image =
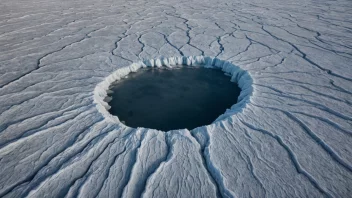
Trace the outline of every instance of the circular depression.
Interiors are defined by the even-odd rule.
[[[109,88],[110,91],[108,95],[111,99],[108,103],[110,106],[109,112],[117,117],[128,126],[149,128],[166,131],[186,128],[190,130],[200,126],[211,124],[218,117],[234,104],[235,104],[240,93],[240,89],[237,84],[230,81],[230,77],[225,75],[220,69],[207,69],[203,67],[188,67],[184,66],[171,69],[165,68],[141,69],[112,84]]]
[[[121,125],[125,125],[133,127],[159,128],[159,130],[166,131],[170,129],[180,129],[184,128],[191,129],[198,125],[206,125],[225,119],[231,118],[231,116],[243,111],[243,110],[250,101],[253,91],[253,81],[248,72],[235,65],[230,62],[221,60],[216,58],[199,56],[192,56],[188,57],[174,57],[148,60],[137,62],[125,67],[118,69],[108,76],[94,88],[94,102],[98,110],[107,121]],[[226,78],[227,83],[231,84],[232,88],[240,90],[239,97],[238,95],[227,91],[224,97],[228,97],[234,105],[227,107],[226,111],[222,110],[221,115],[216,118],[210,118],[215,122],[209,121],[204,124],[200,124],[192,123],[192,126],[176,127],[173,125],[167,126],[167,128],[157,127],[150,127],[150,125],[141,126],[140,124],[135,125],[131,123],[131,125],[123,119],[110,113],[110,112],[114,113],[110,106],[112,98],[115,92],[109,89],[114,89],[114,86],[121,84],[121,85],[127,80],[133,76],[140,78],[140,72],[145,73],[145,68],[160,68],[157,70],[148,70],[151,72],[161,72],[167,74],[176,75],[175,71],[187,69],[194,68],[194,72],[198,73],[200,79],[204,78],[207,83],[216,86],[217,81],[207,79],[204,75],[201,75],[202,71],[213,73],[218,71],[207,69],[200,69],[199,67],[218,69],[222,70],[221,77]],[[148,108],[155,110],[146,110],[144,115],[146,118],[159,111],[161,106],[158,102],[159,99],[155,98],[155,92],[153,95],[153,89],[150,89],[143,87],[139,94],[146,92],[144,96],[154,97],[155,101],[150,98],[150,101],[154,101],[154,105],[150,104]],[[185,97],[185,95],[182,96],[182,91],[186,92],[189,91],[194,83],[187,83],[187,80],[175,79],[179,86],[178,97]],[[180,115],[180,113],[173,113],[174,118],[178,119],[182,116],[186,117],[188,121],[193,122],[197,117],[192,117],[188,114]],[[137,115],[135,111],[125,110],[125,116],[133,117],[133,116]],[[192,93],[194,97],[200,99],[188,99],[192,102],[196,102],[203,101],[204,97],[202,98],[193,93]],[[123,97],[131,97],[133,94],[130,90],[131,95],[122,94]],[[176,92],[169,87],[165,92]],[[215,97],[211,96],[208,99],[214,100],[215,98],[219,99],[220,96]],[[166,106],[175,105],[175,102],[169,102]],[[191,105],[189,107],[194,109],[197,107]],[[227,74],[228,78],[224,77],[223,73]],[[173,97],[176,102],[177,95]],[[193,92],[197,92],[200,90],[193,90]],[[135,73],[136,74],[128,75],[131,73]],[[203,105],[198,105],[198,108],[202,106]],[[207,105],[212,107],[213,105]],[[229,77],[231,82],[229,82]]]

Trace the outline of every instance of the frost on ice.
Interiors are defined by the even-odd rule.
[[[352,90],[352,47],[351,0],[325,1],[300,0],[296,1],[257,0],[181,1],[170,0],[158,1],[116,1],[106,0],[50,1],[40,2],[36,0],[21,2],[1,0],[0,8],[0,197],[350,197],[352,189],[352,110],[351,106]],[[220,67],[242,86],[241,100],[212,124],[192,130],[178,130],[166,132],[141,128],[134,129],[121,124],[117,117],[110,116],[107,111],[106,94],[109,83],[144,66],[172,66],[181,62],[188,65],[196,64]]]

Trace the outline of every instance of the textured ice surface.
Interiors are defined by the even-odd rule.
[[[352,66],[352,2],[348,0],[326,1],[301,0],[293,1],[264,0],[178,1],[174,0],[154,1],[89,0],[65,1],[25,1],[1,0],[0,5],[0,197],[167,197],[351,197],[352,185]],[[129,72],[131,64],[146,60],[158,60],[145,64],[162,65],[165,57],[186,57],[190,56],[215,57],[229,62],[248,72],[251,78],[251,95],[241,108],[224,115],[218,122],[192,131],[184,130],[165,132],[140,128],[134,129],[123,126],[105,114],[106,108],[102,103],[97,103],[95,88],[116,70]]]

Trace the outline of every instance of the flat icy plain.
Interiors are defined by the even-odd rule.
[[[352,0],[299,0],[293,1],[283,0],[214,0],[172,0],[156,1],[88,0],[38,1],[0,0],[0,197],[217,197],[352,197]],[[109,121],[95,102],[94,91],[99,83],[116,70],[143,60],[183,56],[215,57],[221,60],[226,60],[248,72],[252,80],[250,97],[240,110],[212,124],[191,131],[181,130],[165,132],[141,128],[135,129]]]

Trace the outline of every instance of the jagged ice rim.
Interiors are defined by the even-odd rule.
[[[241,91],[236,104],[232,105],[230,109],[228,109],[214,121],[210,125],[223,119],[229,118],[235,114],[242,112],[249,102],[253,92],[253,80],[248,72],[233,64],[228,61],[218,59],[218,58],[199,56],[179,56],[181,57],[176,57],[153,59],[137,62],[125,67],[120,68],[116,70],[96,86],[94,90],[94,102],[98,110],[108,122],[116,123],[125,126],[125,124],[121,122],[117,116],[113,115],[108,111],[111,107],[108,103],[111,99],[108,95],[110,85],[115,82],[126,76],[131,72],[135,72],[141,68],[154,67],[160,68],[161,67],[166,67],[170,68],[184,66],[184,67],[191,66],[210,68],[216,68],[220,69],[231,77],[231,82],[237,83]]]

